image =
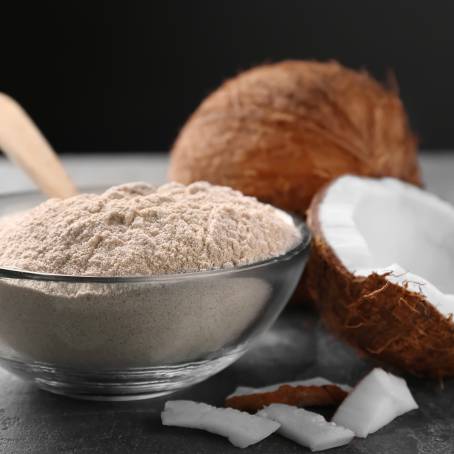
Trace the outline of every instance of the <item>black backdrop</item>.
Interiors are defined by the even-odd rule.
[[[23,103],[59,151],[167,150],[185,119],[205,95],[227,77],[255,64],[289,58],[337,59],[352,67],[364,67],[381,79],[389,67],[394,69],[401,87],[401,94],[424,148],[454,148],[454,137],[452,133],[454,97],[454,2],[419,0],[408,1],[262,0],[74,1],[65,0],[52,2],[16,1],[0,2],[0,90],[10,93]]]

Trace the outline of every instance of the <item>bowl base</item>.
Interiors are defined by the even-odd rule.
[[[172,393],[178,391],[178,389],[167,391],[136,394],[124,394],[120,395],[110,394],[92,394],[71,392],[67,387],[67,384],[63,384],[36,379],[34,382],[41,390],[49,392],[53,394],[59,395],[75,399],[91,401],[120,402],[151,399],[161,397]]]
[[[56,394],[78,399],[102,401],[125,401],[155,398],[181,390],[204,380],[227,367],[239,358],[246,350],[242,347],[238,347],[215,358],[173,365],[141,368],[115,369],[95,371],[82,371],[69,368],[57,367],[48,363],[36,362],[26,362],[12,359],[0,358],[0,365],[5,369],[20,377],[33,382],[41,389]]]

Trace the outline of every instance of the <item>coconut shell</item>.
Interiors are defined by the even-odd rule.
[[[252,413],[254,413],[274,403],[279,403],[294,406],[306,407],[323,406],[339,406],[342,401],[347,397],[348,392],[338,386],[333,384],[320,385],[300,385],[296,386],[292,385],[282,384],[276,390],[264,392],[254,392],[250,394],[245,394],[226,397],[225,406]]]
[[[404,108],[396,92],[381,85],[365,73],[347,69],[335,62],[322,63],[311,61],[285,61],[280,63],[260,66],[247,71],[228,81],[205,99],[185,124],[173,146],[169,177],[185,184],[202,179],[220,185],[227,185],[284,209],[304,215],[314,194],[332,178],[348,173],[371,176],[392,176],[420,186],[421,179],[416,150],[416,140],[410,129]]]
[[[318,213],[320,204],[326,192],[325,188],[314,198],[308,211],[308,223],[313,233],[312,252],[306,269],[305,278],[306,289],[316,304],[324,322],[329,329],[363,353],[380,361],[416,375],[440,378],[454,375],[454,324],[451,318],[444,316],[423,296],[386,280],[385,276],[375,274],[365,277],[356,277],[345,268],[325,240],[320,227]]]

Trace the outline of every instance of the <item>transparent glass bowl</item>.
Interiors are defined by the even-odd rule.
[[[227,367],[244,353],[253,340],[273,323],[287,302],[297,284],[308,257],[310,234],[302,221],[294,218],[304,240],[285,255],[254,264],[222,270],[143,277],[95,277],[46,274],[0,268],[0,366],[16,374],[34,381],[40,388],[53,392],[80,398],[103,400],[129,400],[159,396],[199,382]],[[36,192],[0,196],[0,215],[34,206],[43,199]]]

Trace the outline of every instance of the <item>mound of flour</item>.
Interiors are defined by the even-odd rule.
[[[82,194],[66,199],[51,199],[24,213],[0,221],[0,265],[33,271],[77,275],[148,275],[216,269],[247,264],[283,254],[300,241],[300,234],[289,216],[279,210],[226,187],[214,186],[203,181],[186,186],[172,182],[156,188],[144,183],[132,183],[114,187],[101,194]]]

